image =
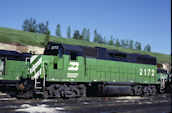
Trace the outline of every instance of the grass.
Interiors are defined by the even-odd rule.
[[[41,34],[34,33],[30,32],[28,32],[17,30],[6,28],[0,27],[0,42],[5,43],[18,43],[22,45],[29,45],[43,47],[42,44],[44,41],[45,35]],[[100,44],[89,42],[81,40],[72,39],[68,39],[60,37],[50,36],[51,41],[59,43],[69,44],[74,45],[79,45],[95,47],[104,47],[108,49],[113,49],[129,53],[136,53],[145,54],[149,55],[154,56],[158,59],[157,60],[158,63],[171,62],[171,58],[170,55],[158,53],[151,52],[137,51],[139,50],[125,48],[119,47],[109,46],[111,45]]]

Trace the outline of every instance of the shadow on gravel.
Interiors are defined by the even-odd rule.
[[[0,93],[0,112],[14,112],[18,113],[22,112],[37,113],[84,113],[117,113],[115,112],[124,113],[149,113],[167,113],[171,111],[171,95],[169,94],[160,95],[143,97],[136,96],[132,96],[112,97],[94,97],[80,98],[60,99],[21,99],[11,98],[5,94],[4,93]]]

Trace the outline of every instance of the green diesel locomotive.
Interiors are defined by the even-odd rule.
[[[45,47],[44,55],[34,55],[23,53],[18,53],[13,51],[9,51],[1,50],[0,55],[0,85],[1,90],[5,90],[10,91],[16,89],[13,92],[17,97],[24,98],[42,97],[47,98],[61,97],[65,98],[87,96],[104,96],[127,95],[154,95],[159,92],[163,92],[165,87],[165,82],[167,75],[165,71],[157,71],[156,58],[146,55],[126,53],[114,50],[107,50],[106,48],[96,47],[90,47],[78,46],[49,42],[46,48]]]

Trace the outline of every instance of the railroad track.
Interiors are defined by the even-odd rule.
[[[77,113],[75,112],[82,113],[104,113],[125,112],[139,112],[137,113],[144,112],[150,112],[155,113],[153,112],[159,113],[157,112],[163,113],[161,112],[167,113],[171,111],[171,95],[169,94],[162,94],[164,95],[149,96],[145,97],[133,96],[113,97],[94,97],[80,98],[60,99],[19,99],[7,97],[4,96],[6,95],[0,95],[0,103],[1,109],[0,107],[0,112],[50,112],[71,113]]]

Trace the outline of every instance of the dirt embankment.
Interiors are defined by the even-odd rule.
[[[43,54],[44,48],[39,47],[35,46],[23,46],[19,44],[15,43],[11,43],[7,44],[8,43],[4,44],[6,43],[0,43],[0,50],[7,50],[16,51],[22,53],[30,53],[39,54]]]

